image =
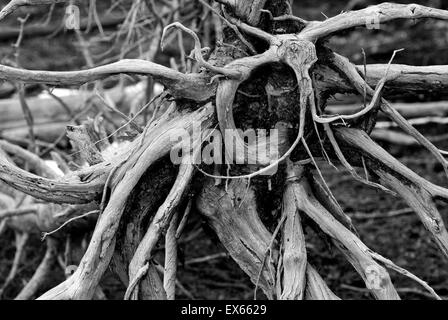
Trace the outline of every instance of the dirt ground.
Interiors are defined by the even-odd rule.
[[[376,219],[353,219],[362,240],[371,248],[427,281],[442,296],[448,296],[448,261],[444,259],[415,214]],[[394,62],[418,65],[437,64],[448,64],[448,23],[426,21],[415,23],[395,23],[381,30],[353,32],[346,38],[343,34],[329,45],[358,63],[362,62],[361,48],[366,50],[368,63],[387,62],[394,49],[407,48],[405,52],[400,53]],[[221,257],[204,263],[186,263],[179,268],[179,280],[195,299],[251,299],[254,294],[254,287],[248,278],[229,257]],[[309,228],[306,228],[309,259],[337,295],[344,299],[372,299],[371,295],[363,290],[364,285],[362,280],[344,258]],[[359,213],[385,213],[406,207],[404,203],[384,193],[362,185],[347,178],[348,173],[343,171],[336,172],[324,166],[322,170],[335,195],[348,215]],[[81,53],[76,49],[74,36],[65,34],[52,37],[26,38],[23,43],[21,63],[24,67],[37,69],[66,70],[84,65]],[[426,151],[416,147],[409,148],[383,145],[404,163],[433,182],[448,187],[448,181],[442,169]],[[199,218],[188,227],[196,231],[196,238],[184,239],[180,247],[180,255],[187,262],[192,259],[225,252],[208,229],[200,224]],[[42,256],[44,247],[37,237],[29,241],[34,245],[26,247],[25,257],[15,281],[4,294],[2,299],[12,299],[31,276],[39,262],[37,257]],[[331,16],[341,11],[347,1],[300,1],[300,6],[295,7],[295,12],[305,18],[322,19],[324,15]],[[7,231],[0,239],[0,284],[4,282],[10,268],[14,254],[14,234]],[[426,299],[422,288],[413,282],[391,271],[392,280],[404,299]],[[108,273],[102,281],[102,286],[108,298],[119,298],[126,288]],[[437,136],[447,132],[447,125],[418,128],[428,136]],[[0,60],[11,53],[12,40],[0,44]],[[413,97],[413,101],[434,100],[444,98],[429,94]],[[448,204],[438,203],[443,217],[448,224]],[[428,1],[413,2],[443,6],[448,6],[447,1]],[[54,284],[63,279],[62,271],[55,270]],[[443,141],[437,145],[448,151],[448,141]],[[186,299],[188,295],[179,291],[179,298]],[[378,1],[363,1],[371,4]],[[10,24],[17,23],[11,19]]]

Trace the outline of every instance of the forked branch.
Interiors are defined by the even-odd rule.
[[[409,4],[384,3],[373,6],[360,10],[343,13],[319,23],[314,23],[302,30],[301,35],[311,41],[315,41],[321,38],[328,36],[337,32],[356,27],[366,27],[374,23],[379,24],[399,19],[413,19],[430,18],[435,19],[448,20],[448,11],[424,6],[416,4]]]

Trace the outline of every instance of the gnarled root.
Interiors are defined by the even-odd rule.
[[[178,226],[179,218],[179,213],[180,212],[176,211],[172,218],[165,237],[165,257],[164,280],[164,287],[168,300],[174,300],[176,293],[176,284],[177,266],[178,262],[177,253],[178,248],[177,246],[176,231]]]
[[[133,279],[136,278],[138,272],[151,257],[153,250],[157,243],[161,235],[167,228],[175,211],[180,203],[191,180],[194,172],[194,165],[191,163],[187,163],[180,166],[178,176],[169,194],[163,204],[158,210],[153,219],[145,235],[137,248],[129,266],[129,279]],[[138,285],[131,292],[134,299],[137,299],[138,295]]]
[[[302,228],[300,214],[295,199],[294,188],[291,183],[287,183],[283,198],[283,214],[286,218],[283,226],[282,239],[283,254],[282,258],[283,270],[283,287],[280,299],[285,300],[301,300],[305,297],[307,258],[304,234]]]
[[[435,185],[421,177],[402,164],[373,141],[365,132],[356,129],[342,128],[338,128],[335,133],[340,141],[352,147],[354,147],[378,165],[370,167],[379,177],[382,182],[401,196],[411,208],[415,210],[425,227],[431,234],[445,256],[448,256],[448,234],[442,218],[435,205],[433,199],[439,197],[444,199],[448,199],[448,190]]]
[[[40,299],[87,299],[91,298],[112,257],[116,240],[115,235],[129,195],[149,166],[168,153],[177,142],[172,139],[172,135],[179,130],[183,129],[191,133],[195,123],[199,123],[208,128],[211,124],[210,116],[213,111],[211,103],[193,112],[183,114],[171,109],[162,117],[145,129],[139,139],[139,148],[133,151],[116,172],[116,176],[120,182],[113,188],[109,202],[104,211],[99,218],[89,246],[77,270],[71,277],[61,284],[43,295]],[[136,269],[132,269],[132,277],[136,273]]]
[[[427,7],[421,5],[413,4],[382,3],[376,6],[371,6],[361,10],[352,11],[340,14],[334,17],[321,22],[310,24],[301,32],[303,36],[310,40],[316,40],[330,35],[337,32],[360,26],[368,26],[372,21],[376,23],[384,23],[399,19],[414,19],[431,18],[444,20],[448,20],[448,11],[444,10]]]
[[[318,224],[321,229],[332,238],[335,244],[343,253],[365,281],[367,286],[378,299],[400,299],[386,270],[381,266],[371,257],[369,248],[358,238],[331,215],[316,199],[312,193],[309,183],[306,177],[302,176],[301,168],[297,168],[296,179],[298,180],[293,185],[296,203],[299,209],[305,213]],[[372,283],[372,275],[374,279],[374,283]]]
[[[404,131],[417,140],[419,144],[420,144],[433,154],[436,159],[441,163],[445,170],[446,175],[448,176],[448,163],[438,149],[424,136],[416,129],[398,112],[394,108],[387,100],[381,98],[381,102],[379,105],[382,111]],[[350,83],[354,86],[358,93],[374,97],[376,92],[367,84],[358,72],[356,68],[348,59],[337,54],[333,54],[332,58],[334,66],[349,79]],[[370,132],[373,126],[367,130]]]
[[[258,284],[268,298],[273,299],[275,294],[275,264],[276,258],[274,254],[265,261],[266,250],[270,247],[272,235],[266,228],[261,221],[257,211],[254,192],[251,186],[244,180],[233,180],[228,184],[227,191],[222,187],[215,186],[213,179],[208,179],[205,183],[203,188],[197,200],[197,207],[207,220],[216,233],[220,240],[231,256],[238,264],[243,271],[248,275],[254,284]]]

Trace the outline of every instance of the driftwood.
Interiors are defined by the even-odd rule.
[[[161,36],[162,47],[167,45],[173,29],[181,40],[184,32],[195,41],[190,61],[180,68],[174,60],[171,68],[143,59],[124,60],[79,71],[62,72],[29,70],[0,65],[0,79],[60,86],[80,85],[119,74],[149,75],[164,85],[165,91],[157,102],[151,119],[147,119],[142,128],[134,123],[132,141],[119,147],[109,158],[101,147],[97,148],[85,122],[72,130],[71,139],[78,145],[83,167],[62,174],[49,171],[28,151],[0,148],[0,179],[6,186],[1,188],[6,221],[27,217],[28,200],[21,204],[16,192],[52,203],[60,209],[71,205],[84,211],[76,221],[98,214],[96,224],[79,265],[67,279],[42,295],[39,299],[91,299],[97,296],[101,278],[112,263],[116,272],[127,286],[125,299],[154,299],[173,298],[176,268],[173,268],[176,215],[188,194],[229,253],[254,284],[255,296],[259,287],[269,299],[338,299],[308,260],[302,224],[306,215],[348,260],[376,299],[400,299],[387,267],[420,283],[436,299],[440,298],[427,283],[372,250],[365,245],[325,184],[315,183],[322,180],[313,154],[317,151],[329,160],[341,163],[355,178],[384,191],[394,191],[415,211],[443,254],[448,257],[448,234],[434,202],[436,198],[448,199],[448,190],[416,175],[368,137],[374,128],[380,110],[394,123],[429,151],[442,165],[448,174],[448,164],[441,151],[411,125],[386,99],[388,94],[402,91],[445,90],[448,86],[448,66],[417,67],[389,64],[367,66],[367,79],[363,79],[363,68],[322,46],[320,41],[342,31],[366,25],[366,19],[378,18],[380,23],[401,19],[432,18],[448,21],[448,12],[418,5],[384,4],[341,14],[323,21],[309,22],[291,15],[289,6],[282,0],[221,1],[227,5],[211,7],[230,31],[218,35],[227,46],[219,44],[209,56],[193,30],[177,21],[166,25]],[[256,144],[247,143],[236,129],[238,121],[249,127],[257,122],[270,129],[276,125],[266,120],[271,117],[283,120],[282,144],[275,144],[282,152],[263,157],[256,153]],[[210,135],[194,135],[196,130],[217,129],[237,131],[235,150],[226,143],[216,156],[224,161],[211,168],[197,161],[201,147]],[[327,98],[333,93],[356,93],[370,100],[366,107],[349,115],[331,116],[324,113]],[[268,65],[272,69],[270,82],[285,83],[284,87],[263,84],[262,89],[251,87],[252,74]],[[158,276],[154,250],[161,239],[166,241],[165,280]],[[183,161],[164,176],[159,166],[182,147]],[[266,194],[284,203],[276,216],[258,204]],[[17,228],[17,253],[10,279],[16,272],[27,236]],[[273,21],[280,24],[282,32],[264,27],[260,8],[268,8]],[[238,167],[228,159],[245,160],[246,155],[255,155],[255,163]],[[354,167],[361,164],[374,176],[375,182],[358,175]],[[138,210],[132,210],[136,194],[149,195],[149,199],[137,198]],[[180,132],[189,137],[180,142],[172,137]],[[278,103],[279,95],[289,95],[289,103]],[[156,20],[163,25],[165,20],[152,8]],[[74,221],[66,218],[56,231]],[[136,15],[142,3],[136,2],[132,9]],[[51,215],[52,224],[62,216]],[[155,196],[158,181],[163,188]],[[135,119],[121,115],[129,124]],[[146,180],[155,183],[149,187],[143,185]],[[265,114],[263,121],[256,119],[258,114]],[[14,209],[26,210],[11,216]],[[265,47],[264,51],[257,52],[255,47]],[[268,191],[263,190],[262,184],[268,184]],[[150,10],[154,3],[144,3]],[[200,2],[209,10],[207,2]]]
[[[254,284],[257,284],[264,292],[269,299],[274,297],[275,280],[273,278],[275,271],[274,265],[277,258],[276,253],[268,254],[270,247],[272,236],[262,223],[258,215],[253,192],[246,182],[239,180],[232,181],[228,187],[227,192],[221,187],[214,186],[214,181],[210,180],[205,186],[198,199],[198,207],[200,211],[205,217],[217,234],[224,246],[232,257],[249,276]],[[264,260],[267,253],[268,255],[267,261]],[[221,199],[216,203],[214,199]]]

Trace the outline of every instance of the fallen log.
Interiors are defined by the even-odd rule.
[[[432,102],[410,103],[395,103],[391,105],[405,118],[432,117],[442,117],[448,115],[448,101],[442,101],[438,102]],[[326,107],[326,111],[331,114],[351,114],[355,113],[363,108],[362,102],[357,104],[341,105],[330,105]],[[379,114],[380,118],[385,118],[380,114]]]
[[[380,129],[376,129],[372,132],[371,136],[374,140],[379,141],[387,142],[390,143],[405,146],[419,146],[418,142],[414,138],[407,134],[400,132],[390,130]]]
[[[35,138],[44,142],[52,143],[65,132],[66,126],[73,121],[72,115],[77,116],[84,110],[87,102],[90,101],[96,105],[101,105],[100,98],[95,96],[92,92],[79,90],[74,90],[70,94],[59,96],[60,101],[49,95],[43,95],[27,98],[27,102],[31,113],[34,119],[34,128]],[[25,118],[18,97],[14,97],[8,99],[0,100],[0,138],[13,141],[28,139],[29,132]],[[144,91],[145,86],[144,83],[139,83],[122,88],[119,86],[106,90],[104,96],[107,96],[109,101],[114,104],[126,113],[130,106],[136,103],[142,103],[134,101],[139,97],[139,93]],[[93,110],[91,115],[94,116],[98,110]],[[85,116],[90,115],[87,112]]]

